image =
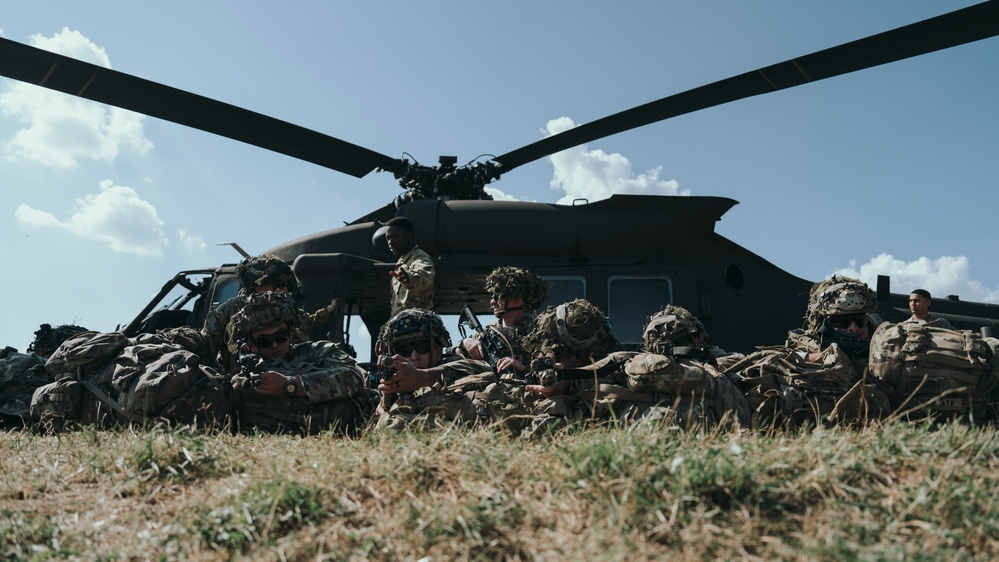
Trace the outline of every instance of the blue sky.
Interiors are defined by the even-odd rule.
[[[2,36],[55,51],[290,121],[394,157],[407,152],[426,165],[445,153],[466,162],[484,153],[503,154],[573,123],[583,123],[684,90],[957,9],[974,2],[898,1],[620,2],[271,2],[36,2],[8,7],[0,17]],[[614,192],[717,195],[741,201],[716,225],[719,233],[800,277],[817,281],[839,271],[873,282],[877,274],[891,274],[897,293],[921,286],[940,296],[956,293],[966,300],[999,302],[999,269],[994,240],[999,157],[999,38],[719,107],[626,132],[514,170],[494,186],[506,197],[551,202],[583,196],[593,201]],[[202,132],[0,79],[0,251],[5,257],[0,344],[26,349],[40,323],[77,323],[103,332],[128,322],[175,272],[238,260],[233,250],[218,243],[235,241],[253,253],[312,232],[333,228],[391,200],[400,190],[385,173],[356,178]]]

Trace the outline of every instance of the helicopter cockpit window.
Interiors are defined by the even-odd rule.
[[[234,277],[221,280],[216,291],[216,298],[212,300],[211,310],[213,310],[221,304],[227,301],[231,298],[237,296],[240,287],[238,279]]]
[[[563,303],[570,302],[576,299],[586,298],[586,281],[584,277],[578,276],[542,276],[549,284],[547,301],[539,308],[543,310],[549,306],[556,306]]]
[[[672,303],[672,279],[664,276],[611,276],[608,281],[608,315],[613,323],[612,331],[618,340],[627,346],[641,343],[643,325],[648,317],[666,305]]]

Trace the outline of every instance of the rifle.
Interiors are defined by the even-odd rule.
[[[465,325],[469,327],[477,333],[483,349],[484,358],[495,371],[497,362],[503,357],[512,356],[512,346],[500,332],[494,329],[486,330],[476,316],[469,305],[465,305],[461,313],[458,326],[463,339],[466,337]],[[508,368],[505,372],[512,372],[512,368]]]
[[[610,362],[599,367],[569,368],[556,369],[554,361],[549,357],[538,357],[531,362],[531,371],[525,375],[526,384],[550,387],[554,386],[558,383],[565,381],[588,380],[592,381],[616,371],[623,362],[617,361]]]
[[[377,390],[380,383],[392,376],[394,372],[394,359],[387,355],[382,355],[374,362],[357,363],[368,372],[366,387]],[[418,410],[415,403],[415,398],[412,392],[398,392],[390,395],[382,394],[380,400],[381,407],[385,412],[389,412],[394,403],[398,411],[405,413],[416,413]]]
[[[239,340],[239,349],[238,362],[241,368],[240,373],[248,379],[253,387],[258,387],[261,383],[260,370],[264,360],[260,355],[254,352],[252,347],[246,339]]]

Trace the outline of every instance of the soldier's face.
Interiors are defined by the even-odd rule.
[[[911,294],[909,297],[909,310],[917,317],[922,317],[927,315],[930,304],[930,300],[918,294]]]
[[[422,369],[426,369],[437,365],[441,359],[441,349],[432,342],[426,341],[417,341],[400,345],[395,351],[400,355],[407,358],[415,368]]]
[[[277,360],[285,358],[290,350],[290,333],[286,323],[282,322],[277,324],[255,330],[251,332],[251,341],[257,352],[263,358],[269,360]]]
[[[494,315],[499,318],[503,316],[506,311],[513,309],[522,309],[524,306],[524,300],[520,297],[510,297],[496,293],[491,296],[490,305]]]
[[[401,255],[407,252],[412,248],[413,242],[413,234],[395,226],[390,226],[386,231],[386,238],[390,251],[395,255]]]
[[[841,315],[830,317],[830,323],[833,328],[850,334],[858,337],[862,340],[867,340],[870,335],[870,324],[867,318],[866,314],[857,314],[853,315]]]

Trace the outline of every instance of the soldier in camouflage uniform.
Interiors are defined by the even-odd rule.
[[[611,321],[595,306],[583,298],[548,309],[539,315],[532,331],[524,341],[533,350],[532,373],[528,376],[534,378],[544,371],[561,371],[591,366],[623,348],[611,332]],[[532,416],[524,435],[530,437],[553,431],[565,425],[567,421],[582,419],[590,412],[591,405],[586,403],[587,394],[592,398],[593,381],[575,380],[571,381],[561,380],[552,384],[540,384],[534,380],[523,388],[533,395],[534,402],[530,405]]]
[[[207,317],[202,332],[209,347],[208,357],[217,362],[223,371],[230,373],[235,372],[239,367],[227,344],[231,339],[226,331],[231,319],[246,303],[249,295],[271,291],[276,292],[287,292],[294,296],[298,295],[299,285],[292,269],[286,262],[272,255],[263,254],[243,260],[237,267],[236,273],[240,283],[240,289],[238,295],[217,306]],[[307,334],[315,328],[329,323],[331,315],[338,303],[335,298],[330,304],[310,314],[300,313],[301,321],[292,327],[300,341],[309,339]]]
[[[691,359],[717,367],[722,370],[743,358],[743,354],[725,351],[719,347],[708,344],[709,336],[702,322],[686,309],[679,306],[667,305],[664,309],[649,318],[644,329],[644,350],[653,352]],[[668,351],[651,347],[656,340],[668,341],[673,348]],[[684,327],[684,333],[675,333],[677,325]],[[664,343],[657,343],[656,347],[661,347]]]
[[[729,367],[726,371],[746,395],[761,423],[798,425],[832,422],[861,423],[886,415],[889,409],[886,395],[872,383],[867,375],[870,340],[875,328],[876,295],[862,281],[835,274],[831,279],[814,284],[811,289],[804,330],[792,330],[783,347],[764,348]]]
[[[391,272],[391,306],[390,313],[393,317],[404,309],[415,308],[433,311],[435,271],[433,262],[429,255],[415,244],[415,230],[412,222],[407,217],[395,217],[387,222],[386,239],[390,250],[394,255],[399,256],[395,269]]]
[[[418,309],[407,309],[393,316],[383,327],[380,334],[381,343],[390,355],[392,364],[382,375],[378,388],[384,396],[379,412],[378,427],[400,428],[414,424],[431,427],[454,423],[472,424],[476,419],[471,399],[452,386],[460,379],[482,373],[491,373],[491,367],[484,361],[443,356],[450,343],[450,337],[440,317],[435,313]]]
[[[491,295],[490,304],[497,321],[486,326],[484,330],[496,332],[505,344],[506,355],[496,361],[495,371],[501,375],[500,379],[514,377],[523,380],[522,373],[527,371],[530,358],[528,351],[524,348],[523,340],[531,330],[534,317],[533,311],[542,305],[547,299],[548,283],[540,277],[522,268],[505,266],[497,268],[486,277],[485,289]],[[477,333],[461,341],[457,351],[462,355],[474,359],[486,359],[480,339],[482,335]]]
[[[644,331],[644,352],[612,351],[585,368],[572,370],[558,369],[567,365],[559,360],[554,366],[559,377],[571,376],[572,381],[561,381],[549,387],[563,394],[561,403],[570,407],[568,416],[552,415],[561,402],[555,401],[556,393],[547,394],[550,404],[539,404],[543,408],[550,408],[538,417],[527,435],[532,436],[559,426],[552,420],[572,418],[633,423],[639,421],[669,424],[684,427],[702,427],[723,424],[727,427],[750,427],[751,413],[743,395],[712,363],[713,357],[705,348],[693,349],[697,335],[703,332],[703,325],[682,307],[668,307],[651,317]],[[555,360],[566,357],[558,349],[565,346],[566,335],[559,333],[560,325],[556,316],[555,329],[537,333],[542,339],[541,349],[550,349],[549,357]],[[572,326],[573,311],[566,311],[563,326]],[[587,311],[590,318],[599,318],[598,311]],[[580,340],[585,332],[574,337]]]
[[[232,395],[233,413],[240,430],[258,429],[270,432],[287,431],[311,434],[331,428],[340,431],[351,431],[361,425],[363,412],[367,404],[367,393],[364,387],[364,374],[351,357],[342,352],[334,343],[326,341],[298,341],[293,326],[300,323],[299,310],[289,293],[266,292],[250,295],[244,307],[231,318],[229,330],[246,366],[232,378]]]

